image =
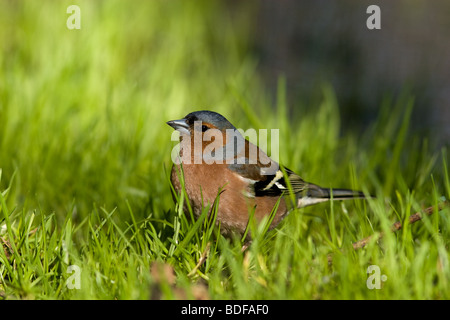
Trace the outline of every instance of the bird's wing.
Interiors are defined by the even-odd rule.
[[[278,164],[267,156],[267,155],[258,148],[258,155],[255,159],[249,151],[249,150],[253,145],[246,140],[245,153],[236,156],[237,163],[228,164],[228,167],[242,179],[246,179],[250,185],[251,192],[255,197],[264,196],[280,196],[289,193],[289,187],[286,182],[285,177]],[[292,189],[293,193],[297,194],[305,191],[309,185],[299,176],[289,169],[285,168],[286,176]]]
[[[275,174],[271,175],[265,175],[266,179],[256,182],[254,186],[255,196],[279,196],[283,194],[289,194],[290,191],[289,186],[290,183],[290,187],[293,193],[297,194],[305,191],[308,185],[304,180],[292,171],[285,167],[286,177],[280,169],[277,170]],[[287,183],[286,178],[289,182],[289,184]]]

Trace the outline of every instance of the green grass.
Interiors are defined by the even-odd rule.
[[[298,102],[286,103],[286,83],[281,77],[276,99],[268,94],[258,75],[257,64],[246,45],[250,27],[249,12],[229,14],[219,1],[140,1],[131,6],[125,1],[75,1],[81,8],[82,30],[68,30],[66,9],[72,1],[3,1],[0,13],[0,80],[0,244],[0,299],[146,299],[150,298],[271,299],[450,299],[449,235],[450,213],[448,207],[394,233],[388,232],[395,221],[405,222],[411,214],[450,198],[449,149],[434,151],[432,140],[415,134],[408,121],[414,109],[413,97],[407,93],[381,101],[378,119],[361,135],[341,128],[338,104],[332,88],[325,84],[321,89],[323,100],[307,109]],[[318,185],[361,189],[376,195],[376,199],[322,204],[293,212],[278,228],[265,234],[264,226],[254,227],[255,240],[247,252],[241,253],[241,239],[224,239],[214,227],[214,216],[208,217],[205,211],[200,220],[194,221],[182,211],[183,195],[173,202],[168,176],[171,166],[170,153],[176,142],[171,140],[172,129],[164,123],[197,109],[211,109],[223,114],[240,128],[280,128],[280,162]],[[387,278],[379,289],[368,289],[366,269],[375,264]],[[384,237],[357,251],[352,250],[352,242],[385,231]],[[67,268],[73,265],[80,267],[80,289],[70,289],[71,274]]]

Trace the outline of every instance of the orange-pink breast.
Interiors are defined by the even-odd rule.
[[[211,206],[214,202],[220,190],[222,189],[219,200],[217,221],[221,223],[221,230],[224,234],[228,234],[231,230],[244,234],[248,222],[250,213],[255,210],[254,216],[258,222],[271,213],[278,200],[278,197],[253,197],[251,188],[248,180],[240,177],[232,171],[227,169],[227,164],[213,164],[209,165],[201,164],[184,164],[183,168],[186,191],[195,215],[200,216],[203,207]],[[279,204],[277,212],[271,226],[273,228],[284,218],[287,213],[287,207],[283,198]],[[177,171],[180,172],[180,165],[174,165],[171,174],[171,180],[177,193],[181,192],[181,186]]]

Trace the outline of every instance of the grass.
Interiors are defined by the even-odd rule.
[[[246,46],[249,27],[248,13],[227,14],[221,2],[142,1],[131,7],[124,1],[93,2],[77,1],[82,13],[82,29],[69,31],[65,25],[69,1],[18,1],[2,3],[0,13],[1,62],[0,103],[0,251],[0,299],[179,299],[450,299],[449,247],[450,213],[447,208],[391,234],[388,229],[396,221],[405,222],[411,214],[450,198],[449,156],[447,147],[434,152],[432,140],[415,135],[409,121],[414,109],[413,96],[407,93],[385,98],[380,104],[379,116],[362,135],[341,128],[338,104],[331,86],[322,86],[322,100],[308,109],[287,103],[285,81],[281,78],[275,100],[268,94],[257,73],[257,63]],[[171,166],[170,153],[176,142],[170,140],[172,130],[164,122],[182,117],[190,111],[205,108],[221,112],[240,128],[280,128],[280,161],[306,179],[320,185],[361,189],[376,195],[376,199],[323,204],[295,211],[276,229],[265,234],[264,226],[254,226],[255,241],[246,253],[241,253],[241,239],[224,239],[214,226],[214,215],[207,217],[207,209],[197,222],[183,212],[184,194],[173,202],[168,175]],[[375,264],[386,278],[379,289],[369,289],[367,268]],[[383,231],[387,234],[379,241],[372,241],[363,250],[353,251],[352,242]],[[79,280],[80,290],[70,286]],[[79,266],[79,272],[70,270],[69,266]]]

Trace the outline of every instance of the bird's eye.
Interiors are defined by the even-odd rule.
[[[204,125],[202,125],[202,132],[204,132],[208,130],[210,128],[208,126]]]

